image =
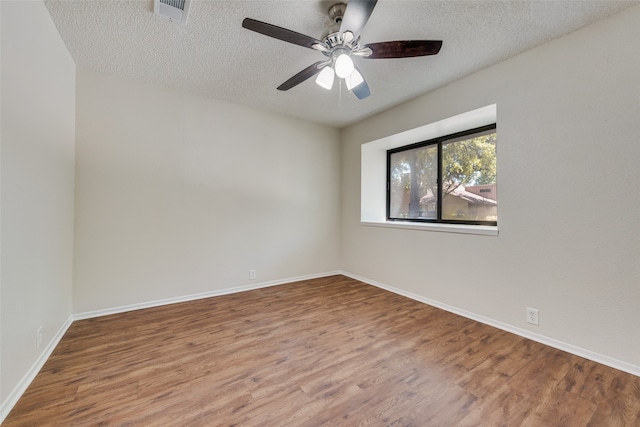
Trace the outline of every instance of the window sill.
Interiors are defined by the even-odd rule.
[[[362,221],[360,225],[393,228],[418,230],[423,231],[442,232],[468,234],[479,235],[494,236],[498,236],[498,226],[492,226],[468,225],[429,223],[408,222],[396,221],[384,221],[380,222]]]

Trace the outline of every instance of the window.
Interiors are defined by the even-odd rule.
[[[479,225],[497,225],[496,148],[497,139],[496,124],[453,134],[410,145],[392,149],[387,151],[387,221],[411,221]]]

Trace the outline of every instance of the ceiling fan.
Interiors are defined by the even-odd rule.
[[[375,59],[417,57],[437,54],[442,46],[442,41],[426,40],[389,41],[360,45],[360,35],[378,0],[349,0],[348,5],[344,3],[336,3],[329,8],[329,18],[333,23],[324,34],[321,40],[280,27],[246,17],[241,24],[244,28],[287,42],[316,50],[324,54],[328,59],[314,63],[278,86],[278,90],[287,91],[317,74],[316,83],[326,89],[331,89],[336,75],[345,81],[346,87],[360,99],[370,96],[370,89],[362,74],[353,62],[352,57]]]

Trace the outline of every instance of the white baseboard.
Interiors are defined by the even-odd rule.
[[[483,316],[434,300],[375,281],[353,274],[341,270],[340,274],[397,294],[444,310],[497,328],[552,347],[619,370],[640,377],[640,367],[626,362],[622,361],[567,343],[539,334],[496,320]]]
[[[35,362],[19,382],[9,394],[0,407],[0,424],[1,424],[15,405],[42,368],[68,329],[71,325],[73,321],[71,315],[58,330]]]
[[[328,272],[289,278],[228,288],[212,291],[158,300],[98,310],[79,313],[72,315],[73,320],[80,320],[137,310],[190,301],[224,295],[254,290],[284,284],[341,274],[340,270],[339,271]]]

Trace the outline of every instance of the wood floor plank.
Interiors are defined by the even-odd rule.
[[[405,426],[640,426],[640,382],[639,378],[342,276],[334,276],[74,322],[42,369],[2,425],[7,426]]]

